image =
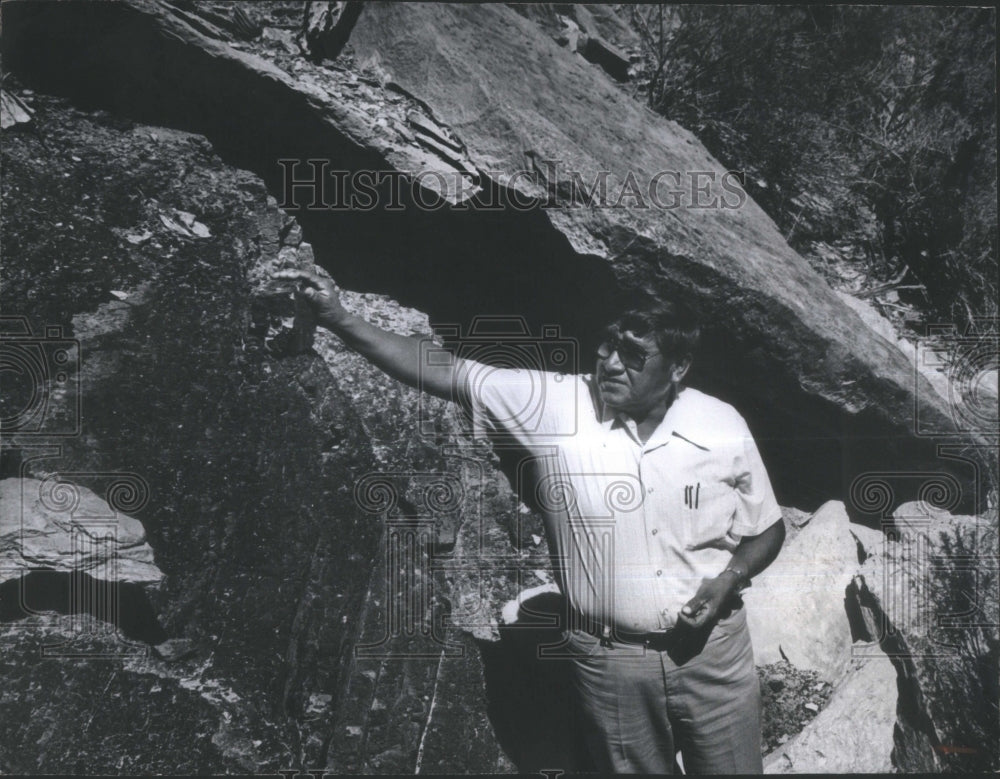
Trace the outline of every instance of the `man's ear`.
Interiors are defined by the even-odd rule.
[[[671,368],[671,382],[678,385],[685,377],[692,363],[692,358],[690,354],[688,354],[673,364]]]

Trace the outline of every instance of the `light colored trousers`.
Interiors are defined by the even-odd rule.
[[[679,651],[660,651],[636,645],[616,642],[604,647],[598,638],[576,629],[567,635],[587,743],[598,770],[605,773],[674,773],[676,752],[680,750],[685,774],[762,774],[760,692],[745,613],[742,607],[717,623],[699,651],[700,642]]]

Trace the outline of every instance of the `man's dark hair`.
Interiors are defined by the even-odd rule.
[[[669,302],[644,295],[638,299],[632,298],[620,311],[610,324],[618,326],[621,331],[630,330],[639,338],[653,333],[660,353],[668,358],[679,358],[689,354],[694,356],[700,342],[701,328],[698,315],[692,307],[679,302]]]

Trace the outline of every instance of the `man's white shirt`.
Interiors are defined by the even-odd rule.
[[[501,368],[467,362],[462,373],[476,431],[505,435],[526,452],[517,469],[517,488],[523,500],[542,513],[557,579],[572,608],[584,617],[630,632],[659,631],[674,626],[680,608],[695,595],[703,577],[716,577],[726,566],[741,537],[760,534],[782,517],[764,466],[746,422],[732,406],[692,388],[682,389],[645,445],[639,439],[634,421],[600,406],[593,377]]]

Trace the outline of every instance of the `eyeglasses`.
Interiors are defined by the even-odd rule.
[[[597,356],[603,360],[610,358],[613,353],[617,352],[620,360],[627,369],[638,372],[643,370],[648,359],[660,352],[646,352],[637,345],[616,335],[610,335],[598,346]]]

